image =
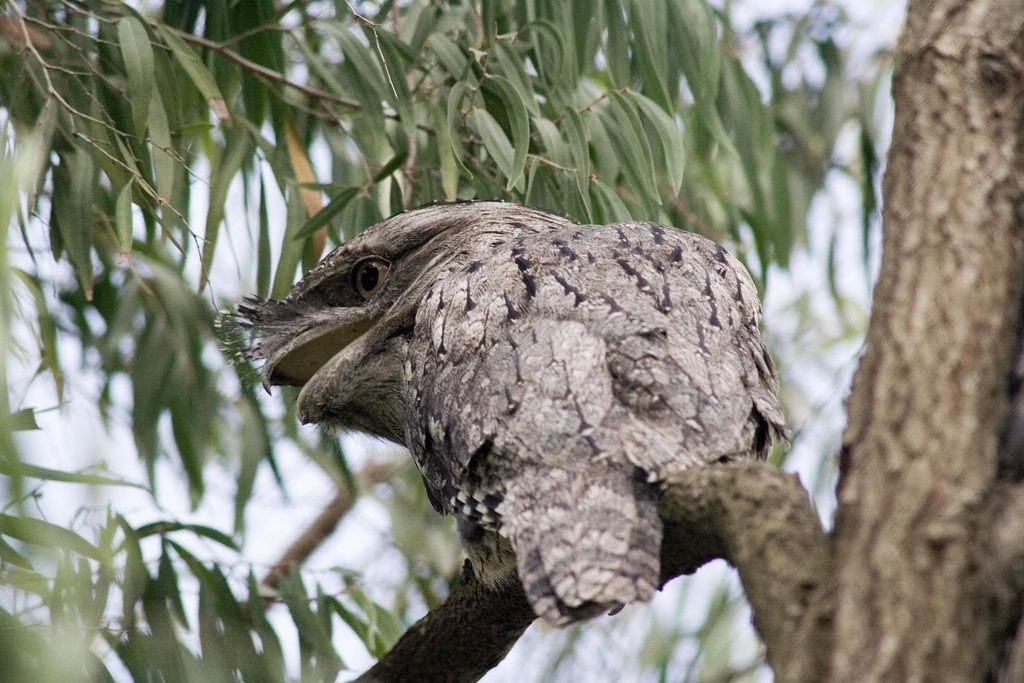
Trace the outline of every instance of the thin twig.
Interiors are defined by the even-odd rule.
[[[261,582],[264,588],[274,591],[279,587],[280,583],[294,567],[301,566],[323,543],[335,529],[341,520],[352,509],[357,497],[352,489],[346,487],[338,489],[337,494],[323,510],[293,542],[273,566]],[[398,459],[380,462],[370,463],[361,470],[357,477],[361,487],[366,487],[386,481],[394,476],[403,465]]]
[[[262,76],[272,81],[295,89],[316,99],[360,110],[364,107],[356,100],[335,95],[311,86],[301,84],[291,80],[287,76],[248,59],[228,48],[222,43],[210,40],[197,35],[168,26],[177,36],[186,41],[214,51],[237,64],[245,69]],[[158,22],[151,22],[152,26],[156,27]]]

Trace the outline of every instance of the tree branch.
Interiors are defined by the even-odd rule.
[[[215,52],[234,62],[241,67],[268,80],[299,91],[308,96],[321,102],[339,105],[359,110],[363,108],[362,103],[357,100],[340,96],[291,80],[287,76],[248,59],[230,49],[223,43],[211,40],[201,36],[168,26],[168,29],[187,42],[199,45]],[[154,21],[149,24],[155,28],[159,23]]]
[[[827,569],[829,565],[829,543],[806,492],[795,475],[786,474],[760,462],[741,462],[696,470],[671,482],[663,495],[660,511],[668,530],[662,546],[663,575],[667,578],[694,571],[701,564],[716,557],[724,558],[737,569],[753,611],[754,624],[766,647],[768,661],[780,680],[794,680],[786,675],[797,662],[796,652],[808,646],[798,635],[817,595],[827,590]],[[694,549],[688,556],[675,557],[681,546]],[[699,545],[704,543],[709,555],[705,557]]]
[[[411,627],[391,650],[373,667],[358,679],[358,683],[380,683],[418,680],[454,683],[476,681],[501,661],[525,630],[536,618],[519,582],[510,582],[496,590],[491,590],[476,578],[467,559],[459,580],[446,601]]]
[[[983,680],[997,658],[1006,614],[989,568],[985,535],[993,522],[986,514],[997,484],[999,443],[1008,415],[1009,393],[1024,286],[1024,85],[1024,15],[1017,0],[911,0],[897,52],[893,86],[895,131],[884,180],[882,264],[877,281],[864,354],[850,393],[835,525],[834,647],[826,674],[829,681],[900,680]]]
[[[693,470],[666,484],[658,507],[666,526],[661,551],[663,584],[682,574],[691,573],[710,560],[725,558],[738,568],[753,609],[755,625],[765,638],[769,662],[781,672],[794,649],[802,646],[795,636],[815,590],[822,584],[828,545],[817,516],[797,478],[762,463],[742,462]],[[448,600],[410,628],[401,641],[358,681],[436,680],[454,682],[475,681],[498,663],[535,618],[521,587],[516,581],[493,592],[477,581],[467,561],[461,577]]]
[[[347,487],[340,486],[335,496],[299,537],[295,539],[262,580],[262,586],[273,591],[277,589],[282,579],[294,568],[303,564],[333,531],[355,502],[355,492]],[[401,461],[369,462],[359,473],[357,478],[361,486],[370,486],[391,479],[401,466]]]

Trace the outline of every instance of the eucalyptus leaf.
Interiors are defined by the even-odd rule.
[[[175,33],[174,29],[162,24],[157,24],[157,30],[165,45],[169,48],[184,71],[189,75],[195,88],[202,94],[210,108],[218,118],[224,119],[230,118],[225,99],[212,75],[190,46]]]
[[[165,535],[169,533],[180,531],[187,531],[199,536],[216,542],[230,549],[237,549],[237,545],[231,536],[212,527],[206,525],[168,521],[159,521],[137,527],[134,534],[140,539],[153,535]]]
[[[521,186],[522,176],[530,146],[530,125],[527,105],[523,100],[520,92],[507,79],[500,77],[493,77],[486,82],[485,86],[492,88],[496,93],[501,106],[501,112],[507,117],[511,133],[511,142],[513,149],[513,157],[506,175],[508,179],[506,190],[517,186]]]
[[[481,138],[486,149],[495,163],[507,179],[506,189],[510,189],[515,183],[522,181],[522,167],[517,167],[515,163],[515,150],[502,128],[490,113],[486,110],[477,108],[471,111],[469,117],[470,123],[474,130]]]
[[[126,258],[131,253],[133,238],[132,193],[133,182],[128,182],[119,193],[115,208],[115,218],[116,234],[119,251],[122,258]]]
[[[332,197],[326,205],[294,232],[292,239],[298,241],[304,240],[317,232],[342,212],[351,200],[360,192],[360,188],[350,187],[344,189],[336,195]],[[385,177],[395,170],[393,167]],[[379,182],[381,177],[374,181]]]
[[[11,460],[0,458],[0,474],[8,476],[29,477],[43,480],[82,484],[93,486],[124,486],[144,489],[145,487],[141,484],[114,477],[59,470]],[[38,426],[32,428],[39,429]]]
[[[128,75],[129,99],[133,115],[134,131],[139,138],[144,138],[149,124],[149,111],[155,79],[154,56],[148,33],[141,21],[131,14],[127,14],[118,21],[118,38],[124,64]]]
[[[103,555],[99,549],[80,535],[64,527],[35,518],[0,513],[0,534],[38,546],[62,548],[97,560],[102,559]]]

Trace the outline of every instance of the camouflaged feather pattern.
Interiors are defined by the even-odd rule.
[[[773,433],[783,428],[774,371],[757,329],[760,307],[756,291],[743,267],[721,247],[699,236],[645,222],[604,226],[544,225],[528,221],[510,226],[507,235],[473,235],[437,274],[417,311],[406,363],[408,444],[437,508],[457,516],[469,556],[482,576],[500,581],[512,558],[535,611],[550,624],[563,625],[630,602],[650,600],[658,585],[662,528],[656,507],[658,483],[686,468],[734,459],[766,457]]]

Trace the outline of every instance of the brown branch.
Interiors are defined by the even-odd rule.
[[[264,587],[272,591],[277,589],[280,583],[294,567],[302,565],[331,534],[344,516],[352,507],[355,501],[354,492],[347,487],[339,487],[336,495],[299,537],[295,539],[274,565],[261,582]],[[403,463],[397,461],[371,462],[361,470],[358,476],[360,486],[368,486],[391,479]]]
[[[411,627],[391,650],[372,668],[356,681],[363,683],[380,683],[418,680],[457,683],[477,680],[502,660],[535,617],[519,582],[511,582],[498,590],[491,590],[477,580],[467,560],[458,582],[445,602]]]
[[[829,556],[829,544],[818,517],[797,477],[759,462],[744,462],[696,470],[672,482],[663,496],[660,510],[668,531],[662,546],[663,574],[668,578],[696,569],[702,563],[721,556],[737,568],[753,613],[754,624],[766,646],[767,658],[780,680],[793,680],[785,674],[797,651],[807,645],[796,636],[817,595],[827,589],[826,574]],[[673,554],[686,547],[688,555],[676,559]]]
[[[311,86],[301,84],[291,80],[287,76],[248,59],[227,47],[222,43],[171,27],[167,27],[182,39],[186,41],[209,49],[221,55],[245,69],[269,80],[295,89],[315,99],[360,110],[364,107],[359,101],[335,95]],[[156,26],[158,22],[151,22],[151,26]]]
[[[764,464],[747,462],[697,469],[667,484],[658,507],[666,528],[661,550],[663,583],[682,574],[691,573],[710,560],[724,557],[738,568],[754,612],[755,624],[764,637],[770,663],[781,671],[793,650],[802,646],[795,636],[816,590],[822,583],[827,550],[826,537],[798,479]],[[495,592],[477,582],[468,563],[448,600],[414,625],[382,660],[358,680],[375,682],[413,680],[475,681],[501,660],[535,617],[518,582]]]

